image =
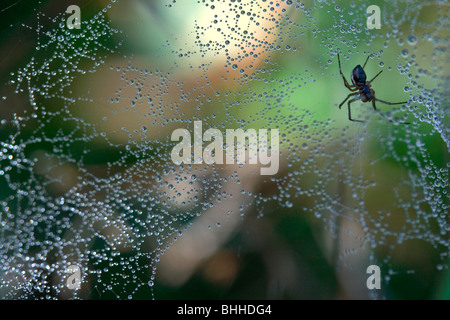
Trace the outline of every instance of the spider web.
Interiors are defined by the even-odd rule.
[[[4,30],[19,37],[20,58],[7,55],[2,69],[0,146],[0,297],[8,299],[31,299],[160,298],[176,296],[173,288],[186,288],[201,275],[209,282],[231,293],[225,297],[306,298],[316,297],[387,298],[401,297],[395,285],[405,279],[431,295],[448,269],[449,254],[448,223],[449,116],[448,85],[448,3],[440,1],[381,1],[382,29],[366,28],[368,1],[237,1],[157,2],[143,1],[81,1],[81,29],[69,29],[66,24],[68,3],[49,1],[31,5],[25,2],[7,4],[0,14],[29,6],[29,20],[11,23]],[[194,131],[194,121],[202,121],[203,129],[280,129],[280,170],[273,176],[260,175],[260,166],[221,164],[175,164],[170,157],[172,132],[179,127]],[[379,104],[377,112],[361,102],[352,103],[353,118],[366,120],[364,124],[349,123],[345,105],[340,111],[336,106],[349,94],[338,71],[337,58],[339,52],[345,77],[370,54],[365,70],[369,78],[383,70],[372,85],[380,99],[395,102],[409,100],[405,105],[390,106]],[[262,290],[246,291],[253,277],[245,272],[244,258],[256,253],[262,258],[267,282]],[[366,268],[374,264],[382,267],[382,291],[368,290]],[[68,266],[79,266],[81,273],[81,289],[67,288]],[[292,249],[309,231],[313,235],[300,253]],[[4,35],[2,47],[12,51],[17,44]],[[208,289],[199,297],[210,297]],[[314,292],[319,284],[323,292]]]

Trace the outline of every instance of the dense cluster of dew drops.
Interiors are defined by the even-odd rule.
[[[93,17],[83,16],[80,30],[69,30],[66,25],[67,13],[52,17],[36,10],[37,28],[31,28],[36,35],[35,53],[28,62],[10,75],[10,94],[1,97],[1,109],[24,100],[26,107],[1,121],[0,160],[0,293],[2,298],[87,298],[109,292],[118,298],[133,298],[136,292],[148,292],[153,298],[160,259],[204,216],[216,207],[224,212],[207,230],[214,235],[230,216],[243,220],[249,216],[263,219],[269,209],[295,210],[321,223],[336,240],[344,232],[360,244],[338,254],[343,266],[348,256],[369,248],[371,261],[388,264],[397,247],[410,241],[421,241],[438,253],[434,268],[447,270],[450,250],[448,235],[448,153],[450,149],[448,83],[442,63],[448,53],[448,5],[418,1],[386,1],[381,7],[386,13],[382,22],[388,33],[366,28],[366,9],[371,2],[299,1],[202,1],[191,2],[195,12],[206,12],[208,19],[199,20],[188,34],[195,39],[195,49],[166,41],[163,49],[172,52],[165,58],[173,62],[172,69],[142,69],[121,45],[128,35],[109,21],[108,11],[125,3],[113,1]],[[175,165],[168,156],[174,144],[166,127],[193,129],[193,120],[202,120],[204,128],[213,126],[223,132],[229,128],[280,128],[280,170],[275,176],[262,176],[247,166],[207,165]],[[347,122],[346,109],[330,114],[348,93],[338,72],[336,53],[340,53],[345,75],[369,54],[371,70],[383,69],[385,80],[395,74],[396,85],[407,103],[378,112],[364,108],[370,120],[364,125]],[[80,92],[74,85],[102,69],[120,76],[121,82],[117,91],[99,102],[89,87]],[[127,118],[134,114],[135,124],[125,121],[112,131],[77,111],[80,104],[108,109],[100,123],[114,117]],[[83,284],[88,290],[70,290],[66,285],[68,265],[80,265]],[[302,103],[301,97],[332,76],[340,90],[315,96]],[[195,81],[174,77],[177,67],[188,63]],[[429,21],[419,16],[431,6],[441,13]],[[218,80],[212,76],[215,58],[226,57],[219,67]],[[128,61],[125,66],[107,62],[110,56],[119,56]],[[282,63],[284,58],[299,62],[302,67],[290,69]],[[398,53],[395,61],[385,61],[382,56],[390,49]],[[176,10],[182,1],[173,1],[160,10]],[[230,208],[221,204],[230,199],[240,201],[238,206]],[[52,26],[44,30],[39,23],[44,20]],[[420,51],[419,45],[430,46],[430,51]],[[315,53],[308,53],[308,46],[315,46]],[[227,84],[217,90],[216,81]],[[366,201],[377,196],[379,202]],[[390,99],[377,91],[381,99]],[[445,156],[435,160],[435,153]]]

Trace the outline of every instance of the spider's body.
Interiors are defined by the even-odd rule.
[[[361,86],[365,84],[366,82],[366,75],[363,68],[359,65],[357,65],[353,70],[351,74],[351,78],[353,85],[359,85]]]
[[[372,100],[373,98],[372,91],[374,91],[370,89],[370,84],[367,84],[366,79],[366,74],[363,68],[359,65],[357,65],[353,70],[351,74],[351,80],[354,86],[359,89],[360,97],[363,102],[367,102]]]
[[[350,104],[355,101],[360,100],[363,102],[368,102],[372,101],[372,105],[375,111],[376,107],[375,101],[379,101],[390,105],[399,104],[403,104],[407,102],[392,103],[375,98],[375,91],[371,87],[371,83],[382,71],[377,74],[369,81],[367,81],[367,77],[364,68],[367,62],[369,57],[368,56],[363,66],[358,65],[352,70],[351,77],[352,85],[349,84],[346,79],[342,72],[341,67],[340,59],[338,53],[339,70],[342,77],[344,81],[344,85],[351,91],[354,93],[349,94],[343,102],[339,106],[340,109],[344,103],[352,96],[359,95],[359,96],[348,101],[348,110],[349,120],[353,121],[364,122],[360,120],[355,120],[351,118],[351,113]]]

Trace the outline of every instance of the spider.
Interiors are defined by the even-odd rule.
[[[344,84],[351,92],[339,106],[340,110],[342,106],[351,96],[360,95],[348,101],[348,115],[350,121],[364,122],[365,121],[352,119],[351,115],[351,111],[350,104],[358,100],[362,100],[363,103],[372,101],[373,110],[377,110],[375,100],[389,105],[404,104],[408,101],[402,102],[398,102],[394,103],[381,100],[375,97],[375,91],[371,87],[371,83],[383,70],[376,74],[370,81],[366,81],[366,74],[364,68],[370,56],[368,56],[363,66],[357,65],[352,71],[351,76],[352,86],[348,83],[343,73],[342,73],[340,60],[339,53],[338,55],[339,71],[344,81]]]

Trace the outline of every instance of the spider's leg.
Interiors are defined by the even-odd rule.
[[[408,101],[402,102],[398,102],[394,103],[385,101],[374,97],[374,100],[390,105],[402,104],[406,104],[407,102]]]
[[[369,84],[384,70],[382,70],[377,74],[369,81],[368,80],[368,84]]]
[[[356,97],[358,98],[351,99],[348,103],[348,113],[349,119],[350,121],[354,121],[364,123],[364,121],[360,120],[356,120],[351,118],[351,109],[350,104],[353,102],[361,99],[361,97]]]
[[[372,100],[372,105],[374,110],[377,110],[375,101],[377,100],[374,98]]]
[[[366,60],[362,68],[364,69],[366,64],[367,64],[368,58],[369,60],[370,55],[369,55]]]
[[[347,81],[341,69],[341,64],[339,54],[337,55],[338,57],[339,71],[344,81],[344,85],[351,91],[355,91],[359,89],[355,88],[355,85],[350,85]]]
[[[339,108],[339,110],[342,106],[351,96],[359,94],[359,92],[354,92],[356,93],[352,93],[348,95],[342,103],[340,103]]]
[[[372,103],[374,110],[379,111],[376,108],[375,100],[376,102],[376,100],[384,103],[391,104],[400,104],[405,103],[407,102],[393,103],[392,103],[377,99],[376,97],[375,99],[374,93],[373,91],[373,96]],[[393,122],[392,120],[386,118],[386,116],[380,112],[380,114],[388,120],[388,121]],[[402,122],[399,124],[411,124],[408,122]]]

